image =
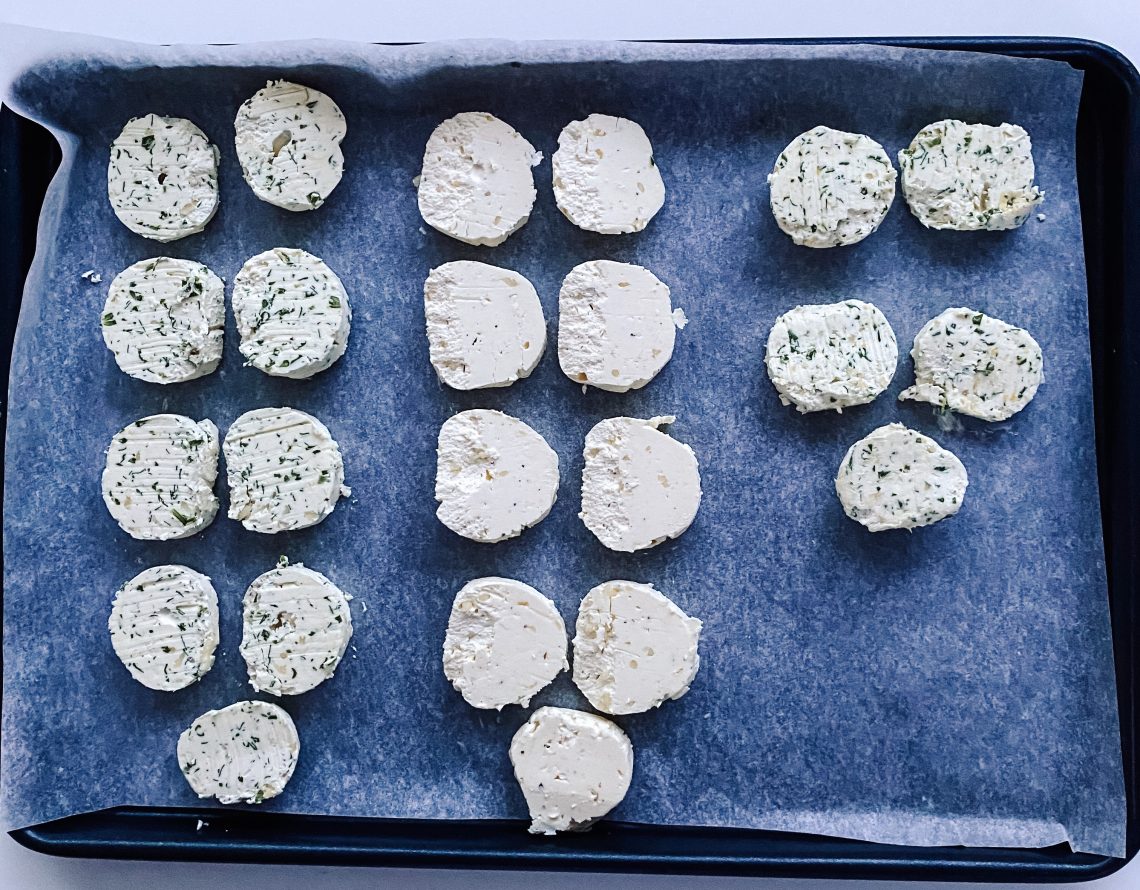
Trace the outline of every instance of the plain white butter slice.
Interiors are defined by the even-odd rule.
[[[288,713],[277,705],[258,701],[242,701],[221,709],[208,711],[199,717],[180,735],[177,746],[177,757],[181,771],[195,793],[201,798],[215,797],[221,804],[260,803],[280,794],[292,776],[299,756],[300,744],[296,728]]]
[[[218,150],[195,124],[185,119],[148,114],[129,121],[111,145],[108,172],[108,194],[113,210],[121,222],[135,233],[159,242],[170,242],[202,231],[215,214],[219,201],[217,170],[219,157]]]
[[[898,347],[894,332],[880,310],[872,304],[855,299],[833,304],[798,306],[778,317],[768,337],[765,359],[768,374],[784,405],[795,404],[800,413],[826,410],[842,412],[843,408],[870,402],[889,386],[897,365]]]
[[[558,208],[572,223],[583,229],[604,234],[618,234],[642,231],[664,204],[665,190],[650,141],[640,125],[628,119],[595,113],[582,120],[570,122],[559,134],[559,147],[552,159],[554,194]]]
[[[222,358],[225,313],[223,281],[203,264],[188,260],[160,257],[134,263],[117,275],[111,283],[100,321],[103,339],[121,370],[130,376],[148,382],[166,384],[197,379],[214,371]]]
[[[688,616],[668,598],[648,584],[617,580],[597,585],[581,600],[574,641],[574,682],[594,707],[609,714],[639,713],[660,706],[665,700],[681,698],[689,689],[699,668],[698,641],[702,625],[700,620]]]
[[[188,537],[202,530],[212,522],[219,507],[213,488],[218,470],[218,429],[210,420],[195,421],[182,415],[162,414],[141,418],[116,433],[107,449],[105,469],[102,474],[102,493],[105,505],[123,530],[139,540],[168,540]]]
[[[351,311],[347,292],[337,275],[319,258],[301,249],[275,248],[248,259],[234,278],[232,301],[240,339],[240,349],[248,364],[269,375],[305,379],[327,369],[346,352],[351,324]]]
[[[701,486],[697,459],[691,448],[660,431],[658,427],[675,422],[674,416],[645,419],[618,417],[602,421],[591,429],[585,440],[581,518],[588,529],[608,548],[626,553],[649,548],[682,534],[693,522],[701,501]]]
[[[1044,199],[1044,194],[1034,184],[1035,170],[1030,137],[1022,127],[1005,123],[999,126],[968,124],[958,120],[948,119],[930,124],[919,132],[908,147],[899,153],[903,193],[913,214],[928,228],[968,231],[1013,229],[1022,225]]]
[[[161,565],[144,570],[122,586],[115,594],[108,626],[114,651],[133,677],[148,688],[161,691],[172,691],[184,688],[201,679],[212,667],[219,638],[219,619],[217,595],[208,577],[183,565]]]
[[[290,211],[309,211],[322,206],[343,176],[343,155],[340,145],[347,131],[344,115],[332,99],[320,91],[288,81],[272,81],[241,105],[235,119],[235,146],[244,178],[259,199]]]
[[[678,323],[671,304],[670,289],[647,269],[636,265],[605,260],[596,260],[577,265],[564,279],[559,296],[558,352],[561,369],[571,380],[609,391],[622,392],[643,387],[661,371],[672,356]]]
[[[308,527],[323,521],[332,511],[339,498],[350,493],[344,485],[343,460],[337,443],[322,422],[306,413],[290,407],[256,409],[238,417],[228,430],[223,444],[230,490],[229,518],[240,521],[248,530],[269,534]]]
[[[422,169],[417,186],[419,208],[424,221],[442,233],[469,244],[491,246],[500,244],[527,222],[536,197],[532,170],[543,158],[524,137],[503,121],[486,112],[464,112],[444,121],[435,128],[426,145]]]
[[[559,477],[557,456],[540,434],[519,419],[494,410],[474,409],[453,415],[442,426],[438,437],[435,497],[439,504],[436,515],[446,527],[471,540],[490,543],[514,537],[547,517],[556,499]]]
[[[1025,408],[1034,397],[1043,379],[1043,359],[1041,347],[1027,331],[968,308],[949,308],[926,324],[915,337],[912,353],[915,367],[916,384],[900,394],[899,399],[921,401],[989,421],[1005,420]]]
[[[851,245],[863,240],[879,227],[894,199],[897,174],[882,146],[868,136],[818,126],[797,136],[782,152],[769,176],[771,209],[778,225],[798,245],[817,248]]]
[[[530,833],[552,835],[558,832],[583,830],[608,813],[624,799],[632,778],[634,759],[632,744],[624,732],[610,720],[582,711],[553,707],[541,707],[513,736],[509,753],[516,777],[527,803],[532,819]]]
[[[838,497],[847,515],[874,532],[890,529],[910,529],[928,525],[953,515],[960,509],[968,484],[967,472],[958,458],[931,439],[897,422],[877,429],[851,446],[840,465],[835,482]]]
[[[529,280],[512,270],[472,261],[453,261],[432,269],[424,284],[425,319],[431,362],[441,381],[456,389],[467,390],[507,386],[531,373],[545,351],[546,339],[545,321],[537,293]]]
[[[473,579],[462,587],[453,603],[443,647],[444,675],[473,707],[485,709],[500,709],[512,703],[527,707],[535,694],[545,687],[562,671],[568,669],[566,633],[564,623],[554,604],[536,589],[517,580],[497,577]]]
[[[353,629],[347,596],[322,574],[299,564],[284,563],[258,577],[248,588],[243,603],[243,635],[239,650],[246,663],[250,685],[259,691],[275,695],[295,695],[309,691],[333,676],[350,642]]]

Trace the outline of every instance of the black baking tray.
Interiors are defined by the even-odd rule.
[[[63,856],[168,860],[675,873],[881,879],[1059,882],[1090,880],[1112,873],[1129,860],[1071,852],[1066,844],[1039,849],[898,846],[770,831],[650,826],[604,821],[587,834],[547,838],[527,835],[522,821],[433,821],[301,816],[240,810],[123,807],[78,815],[11,832],[16,841],[33,850]],[[1127,802],[1127,859],[1140,848],[1137,704],[1139,700],[1136,600],[1140,588],[1140,410],[1133,381],[1140,381],[1140,75],[1123,55],[1103,44],[1077,38],[894,38],[707,41],[721,43],[875,44],[946,50],[981,51],[1065,61],[1086,73],[1078,115],[1077,165],[1087,271],[1097,451]],[[4,301],[0,329],[0,367],[8,368],[25,276],[33,255],[39,211],[50,179],[60,160],[59,146],[47,131],[4,108],[0,113],[0,281]]]

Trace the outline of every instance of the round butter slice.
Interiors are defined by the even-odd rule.
[[[327,428],[316,418],[295,408],[259,408],[241,415],[230,427],[223,443],[230,494],[229,518],[240,521],[247,530],[268,534],[309,527],[323,521],[332,511],[339,498],[351,494],[344,484],[343,460],[338,445]]]
[[[321,207],[343,176],[343,156],[340,145],[346,133],[346,123],[342,111],[329,96],[317,90],[280,79],[269,83],[241,105],[235,119],[235,147],[245,180],[259,199],[289,211],[308,211]]]
[[[582,120],[570,122],[559,135],[559,147],[552,159],[554,194],[558,208],[572,223],[583,229],[604,234],[619,234],[642,231],[663,205],[666,191],[650,142],[641,125],[628,119],[595,113]]]
[[[769,334],[765,359],[768,374],[784,405],[794,404],[800,413],[827,410],[842,412],[843,408],[868,403],[878,396],[890,383],[896,370],[898,350],[895,334],[881,311],[872,304],[855,299],[833,304],[798,306],[778,318]]]
[[[615,579],[590,590],[580,605],[574,641],[574,682],[596,709],[614,715],[639,713],[660,706],[665,700],[681,698],[689,689],[699,667],[698,640],[702,625],[700,620],[688,616],[668,598],[649,585]]]
[[[133,677],[148,688],[161,691],[172,691],[184,688],[201,679],[212,667],[219,638],[219,616],[217,595],[208,577],[183,565],[162,565],[146,569],[119,588],[114,599],[108,625],[114,651]]]
[[[518,419],[494,410],[475,409],[457,413],[442,425],[438,439],[435,496],[439,504],[436,515],[443,524],[458,534],[475,541],[491,543],[514,537],[547,517],[556,499],[559,478],[558,457],[539,433]]]
[[[108,196],[117,218],[133,232],[155,241],[170,242],[202,231],[215,214],[219,203],[217,170],[219,157],[218,150],[195,124],[185,119],[149,114],[129,121],[111,145],[108,173]]]
[[[891,529],[911,529],[932,524],[959,512],[968,484],[967,472],[958,458],[931,439],[898,423],[878,428],[851,446],[840,465],[835,482],[838,497],[847,515],[873,532]]]
[[[233,309],[240,337],[240,349],[248,364],[272,376],[306,379],[328,368],[346,352],[351,323],[351,312],[347,292],[337,275],[319,258],[300,249],[275,248],[248,259],[235,277],[233,287]]]
[[[522,582],[505,578],[487,577],[473,580],[464,585],[455,598],[449,618],[443,649],[444,675],[473,707],[484,709],[502,709],[505,705],[516,704],[524,707],[562,671],[569,668],[565,625],[554,604],[536,589]]]
[[[647,269],[636,265],[597,259],[578,265],[565,277],[559,296],[558,356],[561,368],[571,380],[609,391],[622,392],[643,387],[661,371],[670,359],[674,350],[677,322],[671,303],[670,289]]]
[[[188,260],[159,257],[136,263],[119,273],[112,282],[100,320],[103,339],[121,370],[130,376],[148,382],[165,384],[189,381],[207,375],[216,369],[222,357],[225,311],[223,281],[203,264]]]
[[[546,348],[546,328],[542,308],[533,285],[522,275],[511,270],[473,261],[452,261],[431,270],[424,284],[425,315],[431,362],[441,381],[455,389],[466,390],[508,386],[531,373]]]
[[[532,168],[541,162],[542,156],[529,142],[505,122],[486,112],[464,112],[444,121],[435,128],[426,145],[418,188],[418,205],[424,221],[442,233],[469,244],[491,246],[500,244],[527,222],[536,197]]]
[[[259,691],[275,695],[296,695],[309,691],[333,676],[349,644],[353,630],[347,596],[322,574],[299,564],[285,563],[255,579],[246,592],[243,604],[243,635],[239,650],[247,665],[250,685]]]
[[[1041,347],[1027,331],[969,308],[949,308],[925,325],[915,338],[912,352],[915,368],[915,385],[900,394],[899,399],[926,402],[988,421],[1002,421],[1021,411],[1034,397],[1043,380],[1043,359]]]
[[[218,429],[210,420],[195,421],[182,415],[162,414],[141,418],[116,433],[107,450],[105,468],[102,474],[102,492],[105,505],[123,530],[139,540],[165,540],[186,538],[202,530],[212,522],[219,507],[213,488],[218,470]]]
[[[177,757],[181,771],[195,793],[201,798],[215,797],[222,804],[246,803],[257,804],[281,794],[292,775],[298,760],[300,745],[296,728],[288,713],[276,705],[258,701],[242,701],[221,709],[208,711],[199,717],[180,735],[177,746]]]
[[[908,147],[899,153],[903,193],[912,212],[926,228],[966,231],[1014,229],[1022,225],[1044,198],[1044,194],[1034,184],[1035,170],[1030,136],[1022,127],[1006,123],[996,126],[974,124],[948,119],[930,124],[919,132]]]
[[[856,244],[877,230],[894,200],[897,174],[882,146],[868,136],[818,126],[798,136],[782,151],[769,177],[771,209],[778,225],[798,245],[814,248],[824,248]]]
[[[605,718],[582,711],[553,707],[543,707],[536,710],[512,738],[509,754],[516,777],[527,803],[532,819],[530,833],[552,835],[562,831],[584,830],[624,800],[632,778],[634,758],[632,744],[620,727]]]
[[[659,430],[660,426],[673,423],[676,417],[664,416],[647,419],[617,417],[602,421],[591,429],[585,440],[581,518],[588,529],[609,549],[632,552],[653,547],[686,531],[696,516],[701,501],[701,485],[697,459],[692,449]]]

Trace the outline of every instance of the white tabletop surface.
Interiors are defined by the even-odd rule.
[[[671,38],[926,35],[1014,35],[1086,37],[1111,44],[1140,64],[1140,11],[1135,0],[955,0],[939,3],[890,0],[821,0],[767,4],[745,0],[577,0],[569,3],[480,0],[411,0],[392,4],[377,0],[151,0],[0,0],[0,21],[160,43],[236,42],[311,37],[397,42],[469,37],[551,38]],[[0,887],[4,890],[84,888],[90,890],[162,887],[166,890],[216,890],[240,884],[244,890],[312,890],[390,886],[402,888],[556,888],[581,886],[584,876],[523,873],[141,863],[54,859],[28,851],[0,834]],[[827,888],[857,890],[868,887],[929,888],[997,887],[993,885],[809,882],[787,880],[632,877],[587,876],[590,887],[630,890],[729,888]],[[1140,856],[1127,867],[1094,885],[1099,890],[1140,889]]]

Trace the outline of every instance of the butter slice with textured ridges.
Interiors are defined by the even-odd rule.
[[[273,695],[295,695],[309,691],[333,676],[350,642],[353,629],[347,596],[325,576],[300,564],[289,564],[283,559],[280,565],[258,577],[248,588],[243,603],[243,635],[239,650],[246,663],[251,687]]]
[[[1044,195],[1034,184],[1035,170],[1030,137],[1022,127],[1005,123],[999,126],[968,124],[958,120],[947,119],[930,124],[919,132],[909,146],[898,153],[903,193],[913,214],[928,228],[968,231],[983,230],[1006,230],[1020,227],[1044,199]]]
[[[181,771],[195,793],[201,798],[215,797],[222,804],[259,803],[279,795],[293,775],[300,751],[300,742],[294,722],[285,710],[274,704],[257,701],[242,701],[221,709],[208,711],[199,717],[180,735],[177,745],[177,757]]]
[[[418,187],[418,205],[424,221],[442,233],[469,244],[491,246],[500,244],[527,222],[536,197],[532,168],[541,162],[542,156],[529,142],[505,122],[486,112],[464,112],[444,121],[435,128],[426,145]]]
[[[840,465],[835,482],[838,497],[847,515],[874,532],[891,529],[911,529],[932,524],[959,512],[968,484],[967,472],[959,459],[930,438],[897,423],[880,427],[850,446]]]
[[[332,99],[320,91],[288,81],[272,81],[241,105],[235,119],[235,147],[245,180],[259,199],[289,211],[307,211],[321,207],[343,176],[343,155],[340,145],[347,131],[344,115]]]
[[[453,603],[443,647],[443,663],[445,676],[473,708],[500,709],[512,703],[527,707],[533,696],[548,685],[560,672],[569,668],[565,625],[554,604],[536,589],[517,580],[497,577],[473,579],[462,587]]]
[[[164,540],[186,538],[202,530],[213,521],[219,505],[212,489],[218,473],[218,429],[210,420],[195,421],[182,415],[162,414],[141,418],[115,434],[106,453],[106,464],[102,476],[102,495],[107,508],[123,530],[139,540]]]
[[[701,485],[697,459],[691,447],[660,431],[658,427],[675,422],[673,415],[646,419],[618,417],[601,421],[590,430],[585,439],[581,518],[588,529],[609,549],[632,552],[653,547],[686,531],[695,518],[701,501]]]
[[[529,280],[512,270],[472,261],[452,261],[432,269],[424,284],[425,315],[431,362],[441,381],[456,389],[467,390],[507,386],[531,373],[545,351],[546,339],[545,321],[537,293]]]
[[[552,835],[562,831],[581,831],[606,815],[624,799],[632,779],[634,760],[632,744],[622,729],[608,719],[582,711],[553,707],[542,707],[535,711],[512,738],[509,755],[532,819],[530,833]]]
[[[797,136],[782,152],[769,176],[771,209],[778,225],[798,245],[814,248],[824,248],[856,244],[876,231],[894,200],[897,174],[882,146],[868,136],[819,126]]]
[[[347,293],[340,279],[320,258],[300,249],[275,248],[248,259],[234,278],[232,301],[240,339],[240,349],[248,364],[269,375],[305,379],[327,369],[346,352],[351,324],[351,310]]]
[[[683,315],[675,317],[671,302],[670,289],[649,270],[636,265],[605,260],[596,260],[577,265],[564,279],[559,296],[558,352],[561,369],[571,380],[609,391],[622,392],[643,387],[661,371],[672,356],[677,328]]]
[[[870,402],[890,384],[896,369],[898,350],[895,334],[880,310],[872,304],[855,299],[833,304],[798,306],[778,317],[768,337],[765,359],[768,374],[784,405],[794,404],[800,413],[827,410],[842,412],[843,408]]]
[[[111,283],[100,320],[103,339],[121,370],[130,376],[148,382],[166,384],[196,379],[215,371],[222,357],[225,312],[223,281],[203,264],[188,260],[160,257],[136,263],[119,273]]]
[[[114,651],[136,680],[152,690],[172,691],[184,688],[201,679],[212,667],[219,638],[219,619],[217,595],[208,577],[183,565],[162,565],[146,569],[119,588],[114,599],[108,625]]]
[[[195,124],[185,119],[148,114],[129,121],[111,145],[108,172],[108,194],[113,210],[121,222],[135,233],[159,242],[170,242],[202,231],[215,214],[219,203],[217,170],[219,157],[218,150]]]
[[[306,413],[290,407],[256,409],[238,417],[228,430],[223,444],[230,490],[229,518],[240,521],[248,530],[269,534],[308,527],[323,521],[332,511],[339,498],[351,493],[344,485],[343,460],[337,443],[322,422]]]
[[[681,698],[689,689],[699,669],[698,641],[702,622],[687,615],[667,597],[648,584],[616,580],[595,586],[580,603],[574,641],[574,682],[594,707],[609,714],[639,713],[659,706],[666,700]]]
[[[1027,331],[968,308],[949,308],[925,325],[916,336],[912,350],[916,383],[898,396],[900,400],[922,401],[988,421],[1003,421],[1025,408],[1034,397],[1043,379],[1043,359],[1041,347]]]
[[[583,229],[604,234],[640,232],[664,205],[665,189],[650,141],[640,125],[628,119],[595,113],[582,120],[570,122],[559,134],[559,147],[552,158],[554,194],[558,208],[572,223]]]
[[[480,542],[491,543],[514,537],[547,517],[556,499],[559,478],[558,457],[539,433],[522,421],[498,411],[474,408],[452,416],[441,427],[438,439],[435,497],[439,504],[436,515],[444,525],[464,537]]]

